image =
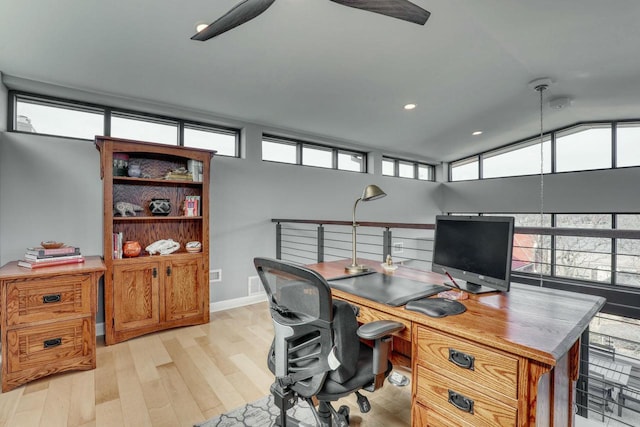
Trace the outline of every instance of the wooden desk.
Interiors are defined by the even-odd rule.
[[[0,321],[2,353],[2,391],[6,392],[32,380],[56,373],[72,370],[88,370],[96,368],[96,340],[95,323],[98,281],[105,271],[105,267],[100,257],[90,256],[82,263],[39,268],[32,270],[17,266],[17,262],[11,262],[0,268]]]
[[[336,290],[332,295],[360,307],[359,321],[366,322],[379,319],[391,319],[401,321],[407,327],[394,340],[394,361],[412,368],[412,427],[435,426],[440,427],[463,426],[574,426],[574,393],[579,365],[580,337],[592,318],[604,306],[605,298],[516,284],[512,284],[510,293],[473,295],[463,302],[468,310],[461,315],[433,318],[398,307],[389,306]],[[327,279],[344,276],[344,268],[350,260],[308,265]],[[401,266],[394,274],[430,283],[443,284],[444,277],[434,273],[417,271]],[[449,360],[452,351],[455,360],[473,360],[472,366],[461,367]],[[379,262],[359,260],[364,264],[382,273]]]

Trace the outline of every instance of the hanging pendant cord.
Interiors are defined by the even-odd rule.
[[[549,86],[545,84],[540,84],[534,88],[539,92],[540,122],[540,227],[544,227],[544,166],[543,127],[543,93]],[[542,247],[543,249],[542,235],[539,236],[540,241],[539,242],[540,258],[539,260],[540,278],[539,286],[543,287],[543,254]]]

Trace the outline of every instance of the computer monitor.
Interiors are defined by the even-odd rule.
[[[514,218],[505,216],[448,216],[440,215],[436,217],[432,265],[432,271],[447,275],[462,289],[475,294],[496,291],[509,292],[512,257]],[[448,285],[456,287],[450,281]]]

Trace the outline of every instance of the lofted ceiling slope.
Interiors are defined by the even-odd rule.
[[[412,0],[432,13],[425,27],[337,4],[327,0],[278,0],[263,14],[241,26],[206,42],[191,41],[196,21],[212,22],[241,0],[126,0],[96,1],[61,0],[44,2],[0,0],[0,71],[8,75],[204,111],[217,116],[336,139],[368,147],[438,161],[449,161],[537,134],[539,128],[538,95],[527,84],[538,77],[551,77],[555,82],[544,96],[569,96],[575,100],[569,109],[546,110],[545,128],[553,129],[581,121],[640,117],[640,2],[633,0],[537,0]],[[406,112],[401,106],[410,102],[418,104],[414,111]],[[479,137],[470,136],[475,129],[485,132]]]

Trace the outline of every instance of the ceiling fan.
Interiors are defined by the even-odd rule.
[[[191,40],[205,41],[221,34],[249,21],[261,14],[273,4],[275,0],[243,0],[224,15],[193,36]],[[424,26],[431,13],[407,0],[331,0],[335,3],[376,13],[418,24]]]

